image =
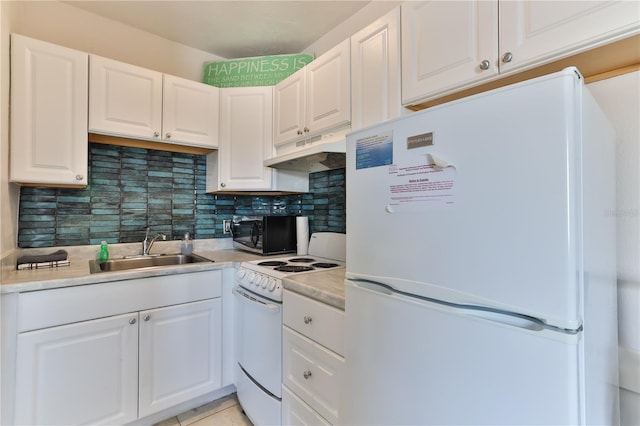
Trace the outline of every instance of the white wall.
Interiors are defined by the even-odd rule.
[[[610,213],[616,217],[617,229],[617,252],[618,282],[621,408],[623,425],[640,425],[640,70],[632,73],[589,84],[590,90],[616,129],[617,139],[616,171],[617,175],[617,200],[616,211]]]

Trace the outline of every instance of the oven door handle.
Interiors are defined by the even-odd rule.
[[[237,296],[246,298],[249,302],[255,303],[269,311],[273,313],[276,313],[280,311],[280,306],[276,304],[270,303],[265,302],[249,295],[240,290],[236,287],[232,288],[232,293]]]

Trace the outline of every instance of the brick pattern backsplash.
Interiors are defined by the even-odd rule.
[[[22,187],[20,194],[18,247],[25,248],[96,244],[103,240],[112,243],[140,242],[144,237],[145,227],[150,226],[153,233],[162,232],[172,239],[180,239],[187,230],[197,239],[230,237],[223,233],[223,220],[238,214],[250,215],[285,214],[309,216],[310,232],[345,232],[345,169],[340,169],[310,174],[310,193],[275,196],[262,196],[211,194],[205,193],[206,156],[97,144],[90,144],[89,161],[89,184],[84,189],[32,187]]]

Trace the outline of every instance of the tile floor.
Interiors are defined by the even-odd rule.
[[[247,426],[253,426],[250,420],[242,413],[242,409],[238,401],[235,393],[233,394],[211,402],[158,423],[154,426]]]

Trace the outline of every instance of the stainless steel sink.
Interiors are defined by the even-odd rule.
[[[180,254],[164,254],[162,255],[136,256],[110,260],[103,262],[96,260],[90,260],[89,263],[91,273],[119,271],[163,266],[180,265],[207,262],[212,262],[214,261],[195,254],[184,255]]]

